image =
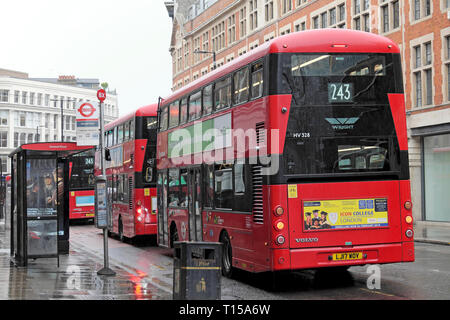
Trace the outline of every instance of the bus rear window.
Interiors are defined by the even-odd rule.
[[[358,76],[385,75],[385,57],[381,55],[369,54],[345,54],[340,55],[336,54],[330,55],[332,54],[295,54],[291,56],[291,68],[292,76]]]

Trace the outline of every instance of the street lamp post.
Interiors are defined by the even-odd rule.
[[[61,141],[64,141],[64,134],[63,136],[64,128],[64,116],[63,105],[64,99],[52,99],[50,100],[55,102],[55,108],[56,106],[56,102],[59,101],[60,101],[61,115]],[[67,99],[66,102],[68,103],[76,101],[77,100]]]
[[[195,50],[194,53],[201,54],[212,54],[213,58],[213,70],[217,69],[216,68],[216,52],[214,51]]]

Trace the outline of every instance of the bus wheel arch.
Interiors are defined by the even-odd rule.
[[[233,273],[232,256],[233,258],[232,251],[232,246],[230,237],[227,232],[224,228],[224,230],[222,230],[218,241],[222,243],[222,275],[226,277],[231,278]]]

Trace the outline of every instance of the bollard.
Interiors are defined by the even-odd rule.
[[[173,284],[173,299],[178,300],[221,300],[221,266],[222,244],[214,242],[174,242],[174,261]]]

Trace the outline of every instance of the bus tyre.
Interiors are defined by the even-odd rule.
[[[171,226],[170,231],[170,248],[174,248],[174,242],[180,241],[179,240],[176,224],[175,226],[174,222]]]
[[[118,228],[118,232],[119,240],[122,242],[126,241],[125,240],[125,238],[123,232],[123,226],[122,219],[123,218],[119,217]]]
[[[221,236],[220,241],[222,244],[222,275],[228,278],[232,277],[233,270],[232,263],[232,248],[230,239],[227,232],[225,231]]]

